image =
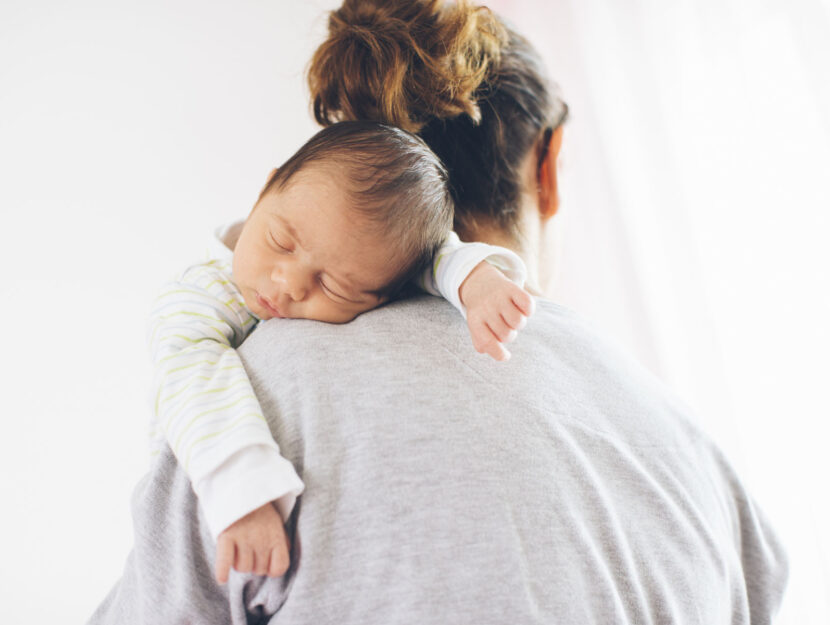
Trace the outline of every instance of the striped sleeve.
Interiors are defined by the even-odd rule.
[[[239,451],[257,449],[256,453],[270,455],[276,470],[285,478],[286,486],[276,494],[292,491],[295,497],[302,489],[302,484],[288,461],[281,457],[236,349],[256,325],[257,320],[247,308],[241,295],[231,279],[230,261],[215,260],[187,268],[177,281],[167,284],[155,300],[149,321],[148,336],[154,371],[152,389],[153,419],[150,433],[156,449],[166,441],[193,484],[197,494],[227,492],[229,488],[216,485],[247,480],[245,475],[228,476],[227,472],[241,466],[237,459]],[[233,513],[227,501],[217,503],[206,511],[215,536],[227,525],[253,509],[250,503]],[[266,498],[259,505],[271,500]]]
[[[526,266],[520,257],[509,249],[478,242],[461,242],[456,232],[450,232],[441,247],[435,255],[431,264],[420,277],[419,286],[432,295],[444,297],[466,317],[466,309],[460,300],[459,289],[466,278],[479,263],[486,260],[504,273],[507,278],[523,287],[527,276]]]

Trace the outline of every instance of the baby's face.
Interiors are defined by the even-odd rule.
[[[248,307],[260,320],[276,317],[312,319],[343,324],[384,301],[373,293],[388,284],[398,271],[392,244],[366,227],[367,221],[349,206],[338,175],[320,167],[311,166],[296,173],[284,189],[271,191],[262,197],[246,221],[234,250],[232,275]]]

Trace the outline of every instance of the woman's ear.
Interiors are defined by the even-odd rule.
[[[542,148],[542,159],[537,168],[537,182],[540,218],[544,221],[554,216],[559,210],[558,175],[558,162],[562,144],[563,134],[563,128],[560,124],[549,136],[548,145]]]

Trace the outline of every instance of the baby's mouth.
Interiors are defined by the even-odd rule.
[[[283,316],[275,306],[270,303],[270,301],[261,296],[259,293],[256,293],[256,297],[259,304],[275,317],[278,318],[282,318]]]

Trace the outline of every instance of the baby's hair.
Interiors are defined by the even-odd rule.
[[[440,160],[420,138],[399,128],[368,121],[347,121],[326,127],[311,138],[273,174],[261,193],[260,198],[273,191],[285,189],[297,174],[311,166],[323,167],[334,176],[342,176],[343,190],[353,210],[366,219],[365,224],[375,228],[385,239],[395,242],[390,250],[390,261],[401,265],[394,279],[376,294],[390,299],[399,294],[402,288],[425,269],[451,229],[454,209],[446,170]]]

